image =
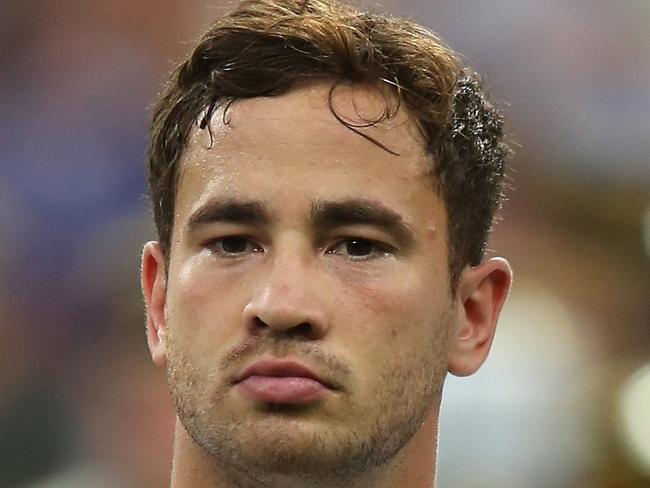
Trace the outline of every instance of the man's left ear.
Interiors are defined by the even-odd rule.
[[[502,258],[492,258],[475,267],[466,266],[461,275],[457,291],[458,295],[458,321],[447,371],[457,376],[468,376],[477,371],[487,357],[494,337],[497,322],[503,305],[507,297],[512,280],[512,271],[507,261]]]

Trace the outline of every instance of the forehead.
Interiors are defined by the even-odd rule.
[[[316,134],[323,135],[323,130],[330,136],[343,138],[346,146],[357,146],[361,149],[366,145],[354,144],[358,136],[352,138],[344,123],[381,143],[394,145],[388,149],[400,154],[414,156],[424,155],[425,142],[410,112],[387,87],[345,82],[321,81],[301,84],[281,96],[239,99],[230,105],[226,113],[220,108],[212,118],[210,126],[217,142],[226,145],[238,142],[230,136],[236,128],[237,138],[247,139],[241,143],[257,145],[263,142],[263,135],[267,132],[287,136],[285,142],[307,143],[312,145],[325,144],[330,141],[311,137]],[[190,142],[196,142],[202,135],[205,143],[205,131],[197,129],[193,133]],[[306,126],[301,124],[306,120],[313,122]]]
[[[218,196],[255,198],[262,200],[292,195],[295,200],[331,199],[357,197],[379,200],[397,206],[417,203],[432,206],[439,204],[430,179],[431,157],[426,153],[424,140],[408,110],[386,91],[372,86],[340,84],[331,92],[332,82],[318,82],[296,88],[281,96],[237,100],[224,114],[222,110],[215,113],[210,124],[210,130],[195,129],[190,136],[188,147],[183,158],[177,196],[177,218],[181,219],[208,199]],[[346,127],[341,120],[383,145],[388,151]],[[381,118],[380,122],[367,127],[367,121]],[[382,117],[386,110],[391,118]]]

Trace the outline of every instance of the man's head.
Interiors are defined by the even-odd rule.
[[[329,0],[255,0],[245,2],[236,10],[216,23],[201,40],[189,59],[176,69],[154,110],[149,157],[149,185],[159,239],[166,252],[170,250],[180,163],[190,132],[200,118],[204,128],[217,107],[227,107],[233,100],[265,96],[277,96],[308,80],[329,79],[335,96],[336,84],[341,82],[366,83],[394,93],[408,109],[424,138],[424,143],[431,158],[431,182],[444,201],[450,224],[449,237],[451,284],[455,285],[460,272],[466,264],[476,265],[481,261],[495,212],[499,206],[503,186],[504,162],[509,149],[503,142],[502,117],[485,97],[477,75],[462,65],[456,54],[430,32],[408,21],[367,14]],[[381,111],[341,122],[355,131],[370,123],[389,118],[396,107],[388,104]]]
[[[149,164],[150,188],[160,243],[148,243],[143,256],[143,285],[148,311],[148,340],[155,362],[167,365],[169,381],[184,433],[223,470],[273,485],[300,479],[315,486],[377,473],[417,440],[434,445],[437,414],[445,373],[472,374],[485,359],[510,281],[508,265],[497,258],[482,262],[486,238],[502,188],[504,148],[499,115],[484,99],[477,78],[462,67],[455,55],[427,31],[404,21],[362,14],[333,2],[318,0],[303,2],[249,1],[214,25],[188,60],[175,72],[154,112]]]

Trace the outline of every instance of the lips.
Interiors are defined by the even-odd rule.
[[[254,363],[235,378],[235,389],[248,399],[259,402],[286,404],[304,404],[314,402],[322,399],[330,393],[333,387],[327,383],[314,372],[303,364],[289,360],[267,359]]]

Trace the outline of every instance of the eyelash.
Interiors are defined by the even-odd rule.
[[[330,246],[325,249],[325,254],[330,255],[342,255],[352,261],[364,261],[376,259],[390,254],[395,250],[390,246],[372,239],[348,236],[340,238],[336,241],[334,245]],[[226,258],[236,258],[241,257],[251,252],[255,253],[264,251],[263,246],[258,245],[249,237],[237,235],[233,235],[211,240],[203,244],[203,246],[218,256]],[[341,246],[348,246],[354,242],[369,246],[368,254],[355,255],[349,253],[350,249],[346,248],[347,254],[336,250]],[[245,244],[246,249],[240,252],[230,252],[223,249],[223,243],[228,240],[239,240],[241,244]],[[248,249],[250,245],[253,249]]]
[[[211,252],[219,256],[229,258],[235,258],[240,257],[247,253],[246,250],[239,252],[232,252],[217,249],[219,245],[223,249],[224,242],[228,240],[238,240],[245,244],[246,248],[252,245],[252,252],[263,252],[263,247],[257,244],[252,240],[245,236],[233,235],[231,236],[227,236],[211,240],[203,244],[203,247],[207,248]]]
[[[349,253],[349,248],[346,255],[347,259],[354,261],[363,261],[376,259],[387,255],[392,252],[392,248],[387,245],[371,239],[358,237],[345,237],[338,240],[335,245],[326,250],[326,254],[335,255],[339,254],[335,249],[344,245],[349,245],[354,242],[361,243],[370,247],[369,254],[355,255]]]

